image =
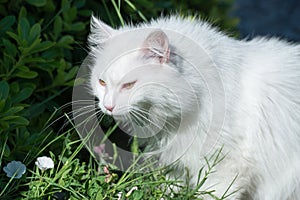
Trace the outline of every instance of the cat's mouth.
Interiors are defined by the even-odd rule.
[[[107,110],[106,109],[105,114],[109,115],[115,118],[116,119],[120,119],[126,117],[128,115],[129,115],[131,108],[127,107],[116,107],[115,109],[111,111]]]
[[[122,121],[124,120],[133,122],[138,124],[142,124],[143,122],[149,118],[149,108],[145,107],[139,107],[135,105],[136,106],[131,106],[121,107],[117,108],[111,112],[109,111],[105,111],[105,114],[112,116],[115,120],[119,120]]]

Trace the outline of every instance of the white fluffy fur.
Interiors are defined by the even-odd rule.
[[[300,45],[293,44],[274,38],[258,38],[248,41],[241,41],[228,37],[206,23],[201,21],[193,21],[176,17],[169,17],[155,20],[148,24],[144,24],[137,27],[126,26],[116,30],[104,25],[100,20],[93,18],[90,38],[91,50],[95,60],[91,76],[91,86],[95,95],[101,100],[99,105],[104,112],[118,116],[126,115],[131,106],[140,101],[148,101],[161,104],[152,111],[160,117],[176,117],[181,109],[181,126],[173,142],[160,156],[160,161],[165,165],[169,164],[179,157],[179,165],[189,168],[192,184],[196,183],[198,171],[204,163],[202,158],[207,152],[201,152],[203,145],[210,146],[217,149],[224,145],[223,153],[228,153],[223,161],[217,167],[216,172],[209,177],[205,187],[215,189],[217,195],[222,195],[237,174],[239,174],[230,191],[241,189],[229,199],[279,200],[294,199],[300,199],[300,49]],[[209,135],[204,145],[202,138],[205,134],[212,112],[212,103],[202,79],[184,62],[179,62],[183,66],[171,66],[168,62],[160,63],[154,59],[150,60],[163,67],[152,66],[147,59],[139,59],[139,51],[124,56],[112,62],[115,57],[131,49],[142,47],[143,42],[153,29],[158,29],[163,31],[167,34],[170,45],[183,56],[198,63],[202,70],[209,70],[212,66],[205,56],[191,48],[188,44],[182,43],[178,37],[173,37],[170,31],[176,32],[189,38],[201,46],[213,61],[223,83],[225,98],[225,116],[219,138],[213,138],[216,134]],[[134,96],[132,105],[126,106],[127,100],[131,96],[130,91],[120,92],[120,85],[138,79],[134,88],[147,83],[158,83],[166,85],[174,92],[182,103],[179,108],[171,102],[175,98],[164,96],[160,90],[150,90],[151,95],[145,91],[138,91]],[[182,69],[181,74],[192,85],[193,93],[184,89],[176,78],[176,74],[173,69]],[[141,71],[137,70],[128,77],[124,76],[142,64],[147,66]],[[103,108],[105,103],[116,106],[112,113]],[[134,30],[148,28],[139,35],[130,34],[130,30]],[[98,81],[101,77],[107,82],[106,88],[100,86]],[[196,103],[194,92],[200,103],[200,109],[194,113]],[[162,148],[167,139],[162,139],[159,144]],[[183,155],[182,150],[190,146]],[[172,135],[172,129],[168,134]],[[216,90],[221,89],[216,86]]]

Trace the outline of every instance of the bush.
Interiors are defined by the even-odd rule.
[[[68,91],[74,83],[74,78],[77,72],[80,59],[74,53],[74,45],[79,38],[84,38],[86,34],[86,29],[90,12],[81,12],[77,11],[84,6],[76,1],[72,3],[68,1],[62,1],[60,5],[56,5],[51,1],[28,1],[21,3],[18,1],[10,1],[1,5],[1,15],[4,16],[0,22],[1,31],[0,34],[1,38],[0,45],[3,50],[0,55],[1,69],[0,67],[2,81],[0,83],[1,90],[0,101],[0,123],[1,143],[0,145],[3,149],[3,160],[10,160],[19,159],[23,160],[29,150],[35,151],[36,144],[40,144],[47,133],[40,133],[54,110],[71,98],[63,99],[60,96]],[[86,18],[85,23],[80,20],[86,13]],[[4,6],[10,9],[4,11]]]

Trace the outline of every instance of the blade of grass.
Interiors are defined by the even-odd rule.
[[[8,138],[8,134],[6,132],[5,140],[4,140],[2,149],[0,159],[0,168],[2,165],[2,159],[4,154],[5,148],[5,146],[7,142]]]
[[[111,0],[112,3],[116,13],[120,21],[122,26],[124,26],[125,25],[124,20],[122,16],[120,8],[118,8],[118,6],[116,4],[115,0]]]
[[[102,3],[104,7],[106,14],[108,17],[110,24],[111,25],[114,27],[115,25],[109,10],[108,8],[105,0],[102,0]]]
[[[128,6],[132,8],[135,12],[137,12],[139,16],[140,16],[143,21],[148,22],[148,21],[141,11],[138,9],[136,7],[131,1],[127,0],[125,0],[125,4],[126,2]]]

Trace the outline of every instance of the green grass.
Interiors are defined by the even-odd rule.
[[[201,191],[201,187],[205,182],[214,168],[223,158],[219,151],[207,160],[207,170],[204,172],[204,167],[199,170],[199,184],[195,189],[183,184],[178,180],[167,180],[166,175],[169,169],[168,167],[160,168],[155,168],[154,163],[149,162],[142,165],[137,165],[138,157],[136,159],[126,172],[121,172],[112,164],[103,164],[96,160],[88,151],[84,151],[84,147],[85,139],[71,140],[75,130],[73,126],[62,134],[52,142],[45,144],[41,144],[41,152],[37,155],[28,155],[28,157],[37,157],[45,155],[50,156],[53,160],[55,165],[53,169],[43,171],[34,165],[27,166],[27,171],[21,179],[7,178],[1,181],[4,185],[6,180],[5,191],[2,191],[1,199],[87,199],[126,199],[130,200],[147,199],[197,199],[201,199],[207,196],[213,196],[213,191]],[[62,150],[58,155],[46,150],[58,141],[63,144]],[[173,186],[178,186],[179,190],[173,191]],[[81,160],[82,154],[89,159]],[[226,195],[221,198],[214,197],[216,199],[225,199]],[[108,168],[109,172],[105,171],[104,167]],[[16,196],[16,191],[21,192]],[[137,189],[130,192],[133,188]],[[152,170],[143,170],[146,168]],[[63,138],[63,142],[59,139]]]

